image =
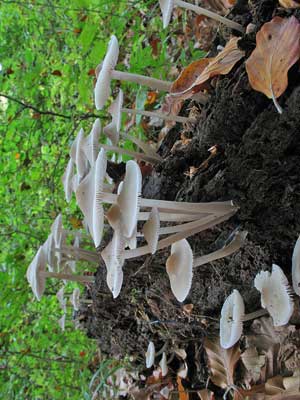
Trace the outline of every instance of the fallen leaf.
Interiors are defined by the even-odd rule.
[[[300,7],[300,3],[299,1],[289,0],[279,0],[280,5],[285,8],[298,8]]]
[[[184,387],[183,387],[181,378],[178,375],[177,378],[177,383],[179,396],[179,400],[189,400],[189,394],[186,392]]]
[[[275,105],[279,113],[283,112],[276,100],[286,89],[288,84],[288,78],[287,74],[289,69],[300,58],[300,24],[296,18],[293,16],[287,19],[279,17],[274,17],[272,21],[264,24],[256,36],[256,47],[246,62],[246,68],[249,80],[252,88],[265,94],[268,98],[272,98]]]
[[[200,399],[203,400],[214,400],[214,393],[207,389],[203,389],[197,392],[197,393]]]
[[[261,373],[261,369],[265,364],[265,356],[263,355],[259,355],[256,348],[254,347],[250,347],[243,352],[241,356],[242,361],[248,373],[247,380],[250,384],[250,382],[255,383],[260,379]]]
[[[225,75],[230,72],[236,63],[244,56],[244,52],[238,48],[238,42],[240,38],[234,36],[226,45],[224,49],[215,57],[210,59],[203,59],[198,62],[202,61],[201,67],[203,68],[198,78],[196,66],[193,66],[190,71],[186,71],[182,76],[180,81],[175,85],[176,80],[171,87],[171,96],[177,96],[184,99],[189,97],[195,93],[206,88],[207,88],[207,82],[212,78],[219,75]],[[203,60],[209,60],[208,64]],[[198,66],[200,72],[200,63]],[[194,63],[189,66],[190,68]]]
[[[210,58],[204,58],[197,61],[195,61],[182,70],[178,77],[173,83],[170,89],[170,94],[174,96],[181,96],[190,90],[194,87],[194,83],[204,70],[212,59]]]
[[[240,350],[237,344],[229,349],[222,349],[219,343],[219,338],[218,338],[214,340],[205,339],[204,345],[208,358],[208,364],[210,371],[211,375],[211,379],[214,384],[224,389],[234,385],[234,373],[236,365],[240,358]]]
[[[150,105],[154,103],[155,103],[155,102],[157,98],[157,92],[155,91],[150,91],[147,93],[147,97],[146,100],[145,105]]]

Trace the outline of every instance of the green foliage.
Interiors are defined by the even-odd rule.
[[[0,11],[0,52],[1,56],[0,89],[0,220],[1,249],[0,254],[0,397],[7,400],[83,399],[91,395],[88,386],[93,374],[88,365],[96,350],[96,345],[68,321],[65,333],[60,332],[57,322],[61,315],[55,296],[46,296],[39,302],[35,301],[25,278],[26,270],[41,243],[47,238],[53,220],[59,212],[63,212],[65,227],[71,227],[72,218],[82,218],[74,200],[68,206],[64,199],[61,177],[66,166],[70,145],[80,126],[88,132],[94,119],[93,91],[94,77],[91,72],[104,56],[110,36],[113,32],[120,40],[120,60],[119,69],[127,69],[124,60],[130,65],[130,71],[167,79],[171,64],[167,49],[170,31],[163,30],[156,0],[126,1],[84,0],[32,1],[14,2],[2,1]],[[143,108],[147,92],[133,84],[121,84],[128,98]],[[153,36],[158,38],[158,54],[154,56],[148,39]],[[52,281],[47,283],[47,292],[55,293],[59,287],[59,283]],[[194,51],[191,45],[191,59],[197,58],[199,51]],[[103,366],[100,370],[103,383],[107,375]],[[183,62],[185,54],[181,52],[177,61]],[[140,136],[142,131],[138,126],[134,132]]]

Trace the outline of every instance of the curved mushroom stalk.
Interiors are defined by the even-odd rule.
[[[135,115],[140,115],[148,117],[152,117],[168,121],[172,121],[182,123],[195,122],[195,119],[191,118],[168,114],[164,114],[160,112],[156,112],[143,110],[131,109],[126,108],[122,108],[121,111],[128,114]]]
[[[99,263],[99,256],[97,252],[92,252],[94,251],[87,250],[80,248],[76,248],[72,246],[64,246],[61,248],[55,248],[55,252],[57,252],[61,253],[66,256],[65,260],[68,261],[77,261],[77,260],[90,262]]]
[[[242,33],[246,30],[239,24],[233,21],[218,14],[201,7],[195,5],[184,1],[178,0],[159,0],[160,7],[163,15],[163,25],[165,29],[168,25],[171,18],[173,8],[175,5],[180,7],[186,9],[193,11],[198,14],[211,18],[227,26],[232,29],[236,30]]]
[[[109,145],[101,144],[101,146],[104,150],[108,151],[112,151],[117,153],[127,155],[134,158],[138,160],[142,160],[149,163],[154,164],[156,164],[162,161],[162,159],[157,153],[154,157],[154,155],[149,155],[142,153],[137,152],[130,150],[121,148],[117,146],[113,146]]]
[[[87,283],[96,281],[94,276],[86,275],[78,275],[59,273],[46,271],[42,271],[44,272],[41,272],[40,276],[44,278],[49,278],[47,277],[53,278],[70,281],[74,282]]]

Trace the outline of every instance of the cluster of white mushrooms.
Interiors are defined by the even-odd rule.
[[[223,348],[228,349],[238,342],[243,332],[243,322],[260,316],[268,312],[272,318],[274,326],[282,326],[288,323],[294,311],[294,302],[292,296],[292,289],[290,288],[288,280],[279,265],[273,264],[271,273],[267,271],[260,271],[256,276],[254,282],[254,286],[261,294],[261,303],[262,309],[245,316],[245,307],[243,299],[239,292],[235,289],[230,296],[228,296],[224,303],[221,311],[220,328],[220,343]],[[292,283],[295,294],[300,295],[300,235],[294,247],[292,259]]]
[[[146,199],[141,196],[142,176],[139,165],[133,159],[127,162],[124,180],[120,184],[116,194],[112,192],[114,187],[107,179],[107,151],[130,155],[135,158],[154,164],[161,160],[160,156],[147,144],[136,138],[121,133],[121,113],[132,111],[123,108],[123,94],[120,90],[116,100],[112,103],[108,110],[112,117],[112,121],[102,129],[100,119],[96,119],[89,134],[85,136],[81,128],[70,149],[70,159],[63,177],[63,183],[66,201],[70,201],[74,191],[77,203],[83,213],[86,226],[96,248],[100,246],[106,219],[113,232],[113,238],[100,254],[107,268],[107,284],[115,299],[121,291],[123,279],[123,267],[125,260],[155,253],[158,250],[171,246],[171,254],[166,263],[166,271],[169,277],[171,289],[178,301],[184,301],[190,290],[192,282],[193,268],[228,255],[239,249],[245,237],[245,232],[236,232],[229,243],[221,249],[207,255],[193,259],[192,250],[186,238],[228,220],[238,209],[232,201],[203,203],[189,203],[160,200]],[[67,244],[68,236],[77,236],[74,232],[63,229],[61,214],[53,224],[49,238],[41,247],[27,271],[27,278],[37,299],[40,299],[45,289],[45,282],[47,277],[57,278],[65,281],[90,282],[94,280],[93,276],[75,274],[75,264],[77,260],[99,263],[99,254],[79,247],[79,239],[72,245]],[[95,104],[97,109],[101,109],[110,95],[110,79],[127,80],[161,90],[168,90],[170,84],[156,79],[120,72],[114,69],[118,61],[119,48],[117,38],[112,35],[104,61],[97,67],[97,80],[95,88]],[[130,138],[144,153],[130,152],[118,146],[120,137]],[[172,119],[178,122],[185,122],[187,118],[160,114],[159,118]],[[141,221],[145,221],[140,231],[138,230]],[[144,245],[138,247],[138,242],[144,240]],[[105,143],[99,142],[103,135]],[[168,222],[167,226],[160,225]],[[107,144],[108,139],[112,144]]]

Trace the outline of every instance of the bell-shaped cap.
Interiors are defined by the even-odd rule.
[[[144,224],[143,229],[143,231],[144,237],[147,242],[150,249],[151,254],[155,254],[157,247],[159,236],[160,223],[159,214],[157,208],[152,208],[148,221]]]
[[[120,193],[117,198],[117,203],[120,209],[121,215],[121,228],[123,233],[126,238],[131,238],[135,230],[137,223],[140,206],[140,201],[142,181],[142,176],[140,168],[136,162],[131,160],[126,163],[126,172],[125,176]]]
[[[243,328],[243,319],[245,311],[244,301],[238,290],[234,289],[232,293],[228,296],[224,303],[221,311],[220,326],[220,343],[222,348],[227,349],[233,346],[240,338],[242,334]]]
[[[95,247],[100,245],[102,238],[104,223],[104,213],[101,201],[101,195],[103,192],[103,186],[106,173],[106,167],[107,161],[105,152],[102,148],[98,155],[95,165],[90,170],[87,176],[80,183],[76,191],[76,196],[77,202],[87,222],[90,233],[94,241]]]
[[[45,290],[45,277],[42,273],[46,271],[46,257],[42,245],[38,251],[32,262],[29,266],[27,270],[26,276],[28,281],[37,300],[40,300]]]
[[[277,264],[272,264],[272,273],[266,271],[262,271],[257,274],[254,281],[254,285],[261,294],[261,304],[263,308],[267,309],[273,320],[274,326],[281,326],[287,324],[293,312],[294,307],[290,292],[289,284],[287,279],[281,268]]]
[[[167,361],[166,357],[166,353],[164,351],[160,362],[159,363],[160,369],[161,367],[161,372],[163,377],[167,375],[168,371]]]
[[[147,368],[151,368],[153,366],[155,358],[155,347],[153,342],[151,341],[150,341],[148,346],[147,351],[145,355],[146,355],[146,366]]]
[[[73,188],[73,181],[74,171],[73,162],[71,158],[70,158],[65,171],[62,177],[62,181],[64,189],[65,194],[65,198],[68,203],[70,202],[72,196]]]
[[[99,151],[99,147],[100,147],[99,141],[101,133],[101,123],[99,118],[97,118],[94,123],[91,130],[90,134],[84,139],[84,143],[83,150],[87,159],[88,159],[89,163],[91,167],[95,164]]]
[[[161,10],[163,17],[163,27],[166,28],[169,24],[171,17],[174,5],[174,0],[159,0],[159,2]]]
[[[122,268],[124,263],[124,256],[125,240],[120,229],[114,231],[113,239],[112,240],[101,253],[101,255],[105,263],[107,271],[107,284],[109,288],[112,293],[114,298],[118,297],[122,287],[123,279],[123,272]]]
[[[300,295],[300,235],[297,240],[293,251],[292,260],[292,278],[293,288],[295,292],[299,297]]]
[[[101,110],[103,107],[110,94],[110,90],[111,74],[115,67],[117,63],[119,54],[119,47],[117,38],[113,35],[112,35],[109,43],[107,52],[98,75],[96,84],[94,92],[95,92],[95,105],[97,110]]]
[[[112,121],[106,126],[104,127],[103,132],[111,141],[113,145],[117,146],[119,141],[119,137],[121,126],[122,111],[123,101],[123,92],[120,88],[117,98],[114,101],[110,106],[108,110],[112,117]]]
[[[75,311],[78,311],[80,306],[80,292],[79,288],[75,288],[73,291],[70,299],[71,303],[72,304]]]
[[[166,264],[166,268],[170,281],[172,291],[177,300],[181,302],[185,300],[190,290],[192,282],[193,272],[193,255],[192,250],[187,240],[184,239],[174,243],[171,247],[171,254],[168,258]]]

